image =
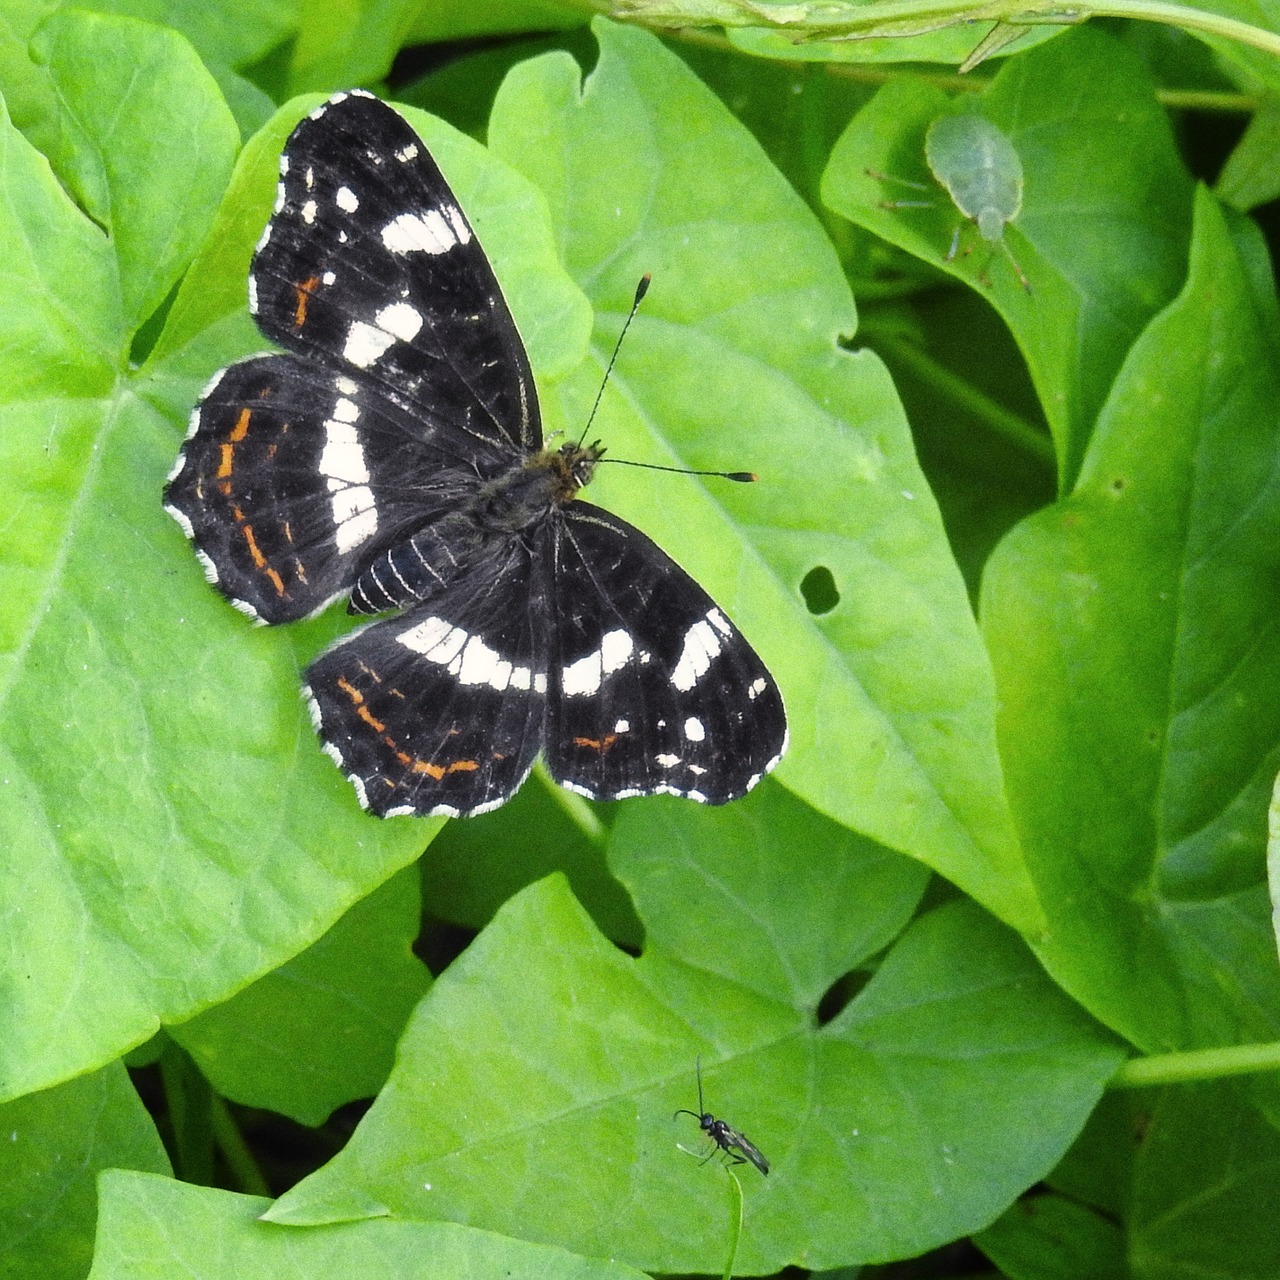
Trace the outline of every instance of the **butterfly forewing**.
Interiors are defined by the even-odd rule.
[[[328,367],[345,367],[415,414],[425,435],[441,430],[469,439],[464,447],[478,459],[509,458],[514,450],[535,450],[541,443],[536,394],[524,347],[488,261],[454,195],[424,145],[403,118],[371,95],[355,92],[333,98],[297,126],[282,155],[277,207],[255,254],[251,271],[251,309],[264,332],[282,345]]]
[[[548,766],[555,779],[593,798],[610,799],[662,791],[719,804],[743,795],[775,764],[785,748],[786,724],[780,693],[762,661],[710,597],[651,540],[623,520],[580,500],[566,506],[557,534],[554,584],[552,682],[546,752]]]
[[[364,384],[291,355],[265,355],[229,366],[208,386],[193,415],[193,431],[166,490],[166,504],[194,541],[221,590],[244,611],[265,622],[280,623],[306,617],[353,588],[359,567],[374,552],[449,504],[459,482],[447,464],[457,463],[452,450],[434,449],[419,437],[406,413]]]

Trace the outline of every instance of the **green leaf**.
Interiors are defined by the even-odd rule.
[[[824,1027],[814,1019],[822,994],[898,928],[920,891],[919,872],[805,809],[778,787],[762,787],[737,805],[680,823],[678,802],[646,806],[672,816],[670,827],[623,815],[614,838],[618,869],[633,889],[649,943],[636,961],[607,944],[556,876],[517,895],[437,982],[407,1029],[391,1079],[343,1152],[271,1208],[270,1220],[299,1225],[377,1215],[448,1219],[527,1235],[658,1271],[712,1270],[724,1261],[723,1175],[680,1151],[704,1146],[694,1122],[671,1113],[697,1104],[693,1064],[700,1055],[707,1109],[744,1131],[774,1165],[767,1181],[750,1172],[740,1270],[759,1274],[793,1263],[815,1268],[912,1255],[983,1225],[1052,1167],[1078,1131],[1119,1059],[1120,1050],[1050,984],[1015,937],[968,903],[941,908],[908,929],[864,988]],[[796,884],[770,870],[784,842],[791,852]]]
[[[297,30],[302,0],[200,0],[199,4],[186,0],[90,0],[75,6],[101,12],[127,15],[175,29],[187,38],[207,63],[216,62],[228,67],[241,67],[261,59]]]
[[[651,271],[654,283],[629,333],[602,406],[599,427],[613,457],[702,468],[753,466],[763,481],[748,488],[605,466],[591,494],[669,547],[739,624],[779,679],[791,718],[792,747],[778,775],[805,800],[870,837],[926,861],[1011,922],[1033,929],[1039,921],[1011,833],[992,736],[994,705],[988,666],[934,502],[919,471],[899,402],[882,366],[870,353],[849,354],[837,342],[856,325],[852,301],[822,227],[725,108],[647,33],[597,22],[601,59],[586,85],[568,54],[550,54],[515,67],[499,93],[490,127],[490,144],[546,192],[564,258],[597,309],[594,359],[543,397],[550,425],[581,431],[639,276]],[[799,587],[819,566],[831,573],[840,604],[820,616],[809,613]]]
[[[645,1280],[639,1273],[616,1262],[574,1256],[560,1249],[451,1224],[376,1221],[303,1231],[284,1231],[258,1220],[269,1200],[113,1170],[103,1176],[99,1236],[90,1280],[263,1280],[304,1275],[309,1280],[348,1280],[352,1277],[394,1276],[399,1280],[618,1280]]]
[[[615,942],[639,948],[644,937],[629,896],[604,864],[612,806],[595,806],[555,784],[540,766],[516,797],[498,810],[466,822],[450,823],[432,845],[430,857],[422,863],[423,899],[430,914],[477,930],[487,923],[499,907],[516,892],[557,869],[565,873],[574,892],[603,932]]]
[[[396,1043],[414,1006],[430,985],[429,972],[410,950],[421,924],[417,867],[409,867],[354,905],[321,939],[292,960],[223,1003],[170,1030],[171,1037],[189,1053],[219,1094],[245,1105],[269,1108],[307,1125],[319,1126],[338,1105],[376,1094],[390,1073]]]
[[[765,782],[758,797],[711,815],[666,799],[624,809],[614,825],[609,845],[609,866],[645,909],[647,946],[699,970],[717,974],[767,997],[814,1010],[831,984],[888,945],[914,913],[929,877],[926,869],[826,820],[773,783]],[[841,903],[839,913],[830,913],[831,902]]]
[[[85,212],[108,234],[114,255],[125,327],[133,332],[166,297],[206,231],[210,212],[224,189],[240,142],[238,132],[214,83],[184,39],[176,33],[141,22],[68,10],[54,15],[38,31],[33,47],[47,64],[59,103],[61,136],[50,160]],[[157,111],[177,97],[187,109],[158,128]],[[115,56],[105,60],[101,49],[110,42]]]
[[[111,1167],[167,1174],[170,1168],[156,1129],[119,1063],[101,1071],[0,1106],[0,1277],[4,1280],[80,1280],[89,1265],[97,1206],[97,1173]]]
[[[1280,1038],[1280,991],[1263,879],[1264,814],[1280,760],[1280,655],[1270,595],[1280,569],[1279,362],[1271,318],[1255,309],[1250,280],[1219,208],[1200,192],[1189,280],[1182,294],[1146,329],[1119,376],[1072,495],[1014,530],[987,566],[982,614],[1001,689],[1001,744],[1028,859],[1052,924],[1038,949],[1051,974],[1094,1014],[1147,1051]]]
[[[1007,134],[1020,155],[1025,175],[1022,211],[1005,232],[1005,240],[1031,284],[1027,291],[998,251],[980,244],[972,227],[962,230],[962,254],[946,259],[962,216],[925,165],[924,137],[928,124],[949,108],[943,92],[906,79],[891,82],[852,122],[831,156],[822,196],[831,208],[890,242],[983,290],[1006,321],[1024,355],[1054,436],[1063,490],[1072,485],[1107,391],[1130,347],[1152,315],[1173,297],[1182,282],[1190,223],[1191,185],[1145,71],[1135,54],[1101,32],[1083,28],[1006,63],[990,87],[971,105]],[[931,207],[885,209],[893,201],[930,201]]]
[[[175,380],[183,348],[167,366],[169,381],[129,369],[129,351],[143,314],[166,292],[216,213],[210,197],[226,183],[236,131],[196,55],[173,34],[130,21],[65,12],[49,27],[50,70],[76,111],[62,159],[109,219],[111,237],[69,201],[40,155],[0,116],[0,258],[6,269],[6,306],[0,310],[0,392],[4,415],[0,498],[11,517],[0,533],[0,587],[6,600],[0,654],[0,836],[13,870],[0,881],[0,970],[7,995],[5,1036],[0,1037],[0,1097],[15,1096],[93,1068],[152,1035],[161,1021],[183,1019],[270,971],[316,939],[347,907],[419,852],[430,832],[409,824],[376,825],[354,810],[348,789],[320,753],[297,696],[299,645],[314,644],[315,626],[292,639],[252,632],[204,583],[187,545],[160,507],[160,493],[196,389],[217,362]],[[137,77],[121,99],[122,65],[165,66],[164,75]],[[156,411],[168,386],[171,417]],[[139,161],[164,156],[155,173]],[[120,43],[119,60],[101,54]]]
[[[999,1267],[1001,1275],[1013,1280],[1129,1280],[1131,1273],[1127,1267],[1124,1230],[1101,1214],[1062,1196],[1050,1193],[1021,1199],[990,1227],[974,1236],[976,1245]]]
[[[1245,131],[1223,167],[1214,189],[1219,197],[1234,208],[1245,211],[1280,197],[1280,101],[1269,98],[1251,118]]]
[[[1223,1082],[1165,1090],[1157,1105],[1135,1169],[1130,1215],[1130,1259],[1135,1280],[1202,1280],[1208,1276],[1244,1280],[1272,1280],[1280,1271],[1280,1224],[1274,1211],[1274,1189],[1280,1179],[1280,1133],[1263,1122],[1247,1100],[1247,1088],[1235,1082]]]

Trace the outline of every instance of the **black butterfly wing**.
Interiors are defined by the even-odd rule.
[[[165,505],[194,543],[209,576],[235,605],[261,622],[282,623],[308,616],[353,588],[360,566],[407,527],[434,518],[475,476],[446,451],[425,446],[402,410],[346,375],[317,368],[294,355],[258,356],[224,368],[206,389],[192,416],[192,430],[166,488]]]
[[[291,349],[288,355],[256,357],[225,368],[207,388],[192,416],[192,431],[166,490],[165,503],[195,543],[209,575],[239,609],[272,624],[307,616],[352,588],[362,569],[404,535],[436,518],[482,481],[508,467],[541,439],[536,396],[524,348],[488,261],[443,177],[412,129],[394,110],[364,92],[337,95],[296,127],[282,155],[277,207],[253,259],[250,304],[264,333]]]
[[[308,669],[306,681],[316,727],[328,752],[354,785],[363,805],[379,816],[418,815],[466,816],[492,809],[510,797],[527,776],[542,742],[547,684],[545,593],[535,589],[535,564],[529,546],[519,538],[494,539],[469,559],[457,581],[402,615],[364,627],[319,656]]]
[[[780,692],[760,658],[707,594],[653,542],[625,521],[577,500],[566,507],[556,525],[546,760],[553,778],[574,790],[598,800],[667,792],[718,805],[742,796],[777,763],[786,747],[786,718]]]
[[[524,346],[486,256],[452,192],[421,140],[398,112],[370,94],[354,91],[336,95],[294,128],[281,157],[277,205],[253,259],[250,281],[250,308],[266,335],[317,364],[342,369],[412,412],[424,437],[441,431],[470,438],[461,448],[466,453],[509,461],[514,453],[535,451],[542,445],[536,393]]]

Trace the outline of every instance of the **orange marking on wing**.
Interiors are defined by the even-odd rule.
[[[246,407],[241,409],[236,425],[228,438],[233,442],[238,442],[244,439],[247,434],[252,411]]]
[[[617,734],[610,734],[601,740],[582,737],[574,737],[572,741],[576,745],[593,749],[603,753],[617,742]]]
[[[339,689],[346,694],[352,702],[358,705],[364,703],[364,698],[363,694],[343,677],[339,677],[337,683]]]
[[[377,719],[365,705],[358,705],[356,709],[358,717],[371,726],[374,730],[380,734],[385,730],[385,724]]]
[[[220,455],[220,460],[218,468],[215,474],[216,478],[224,479],[232,475],[234,456],[234,446],[230,443],[223,443],[219,445]]]
[[[256,567],[263,572],[281,597],[286,596],[286,588],[280,575],[276,569],[270,565],[258,546],[251,525],[243,521],[241,528],[249,548],[251,556]]]
[[[436,780],[441,779],[452,772],[468,772],[478,770],[479,762],[475,760],[457,760],[445,765],[439,765],[418,759],[414,761],[412,768],[414,772],[424,773]]]
[[[320,276],[312,275],[300,284],[294,286],[296,298],[295,317],[294,321],[295,327],[302,327],[306,321],[308,302],[321,280]]]

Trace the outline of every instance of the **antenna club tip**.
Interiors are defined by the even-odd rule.
[[[732,473],[726,473],[726,478],[733,481],[744,483],[752,483],[760,481],[757,473],[751,472],[734,472]]]
[[[637,286],[635,294],[635,304],[638,305],[641,300],[645,297],[651,283],[652,278],[651,273],[646,272],[641,278]]]

